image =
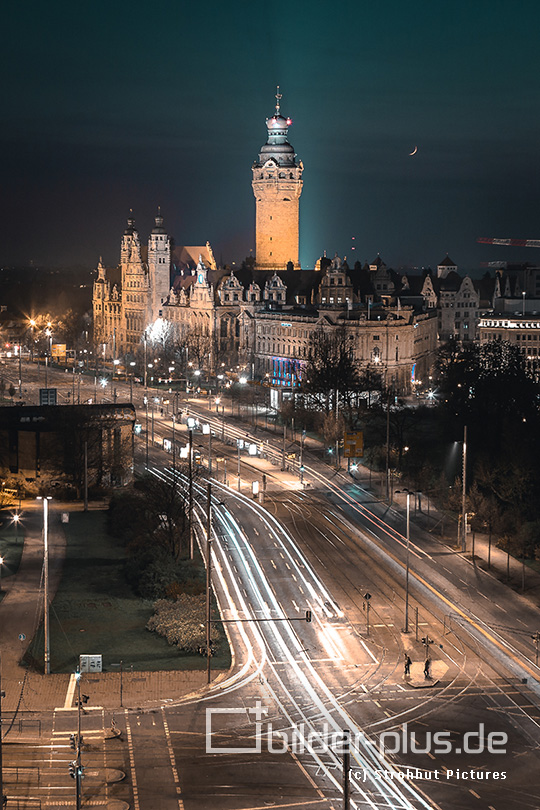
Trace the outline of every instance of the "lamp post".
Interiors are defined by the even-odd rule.
[[[409,630],[409,583],[410,561],[410,490],[405,489],[396,491],[396,495],[399,492],[405,492],[407,497],[406,516],[406,581],[405,604],[405,624],[403,632],[408,634]]]
[[[2,556],[0,556],[0,594],[2,590],[1,584],[1,580],[2,566],[4,562],[4,557]]]
[[[31,335],[30,360],[32,364],[33,362],[34,344],[34,329],[36,325],[36,321],[33,319],[30,320]]]
[[[206,527],[207,543],[207,548],[206,591],[206,635],[207,669],[207,683],[210,684],[211,680],[211,569],[212,555],[211,546],[212,542],[211,535],[211,483],[207,483],[207,523]]]
[[[193,519],[193,432],[191,428],[188,433],[189,437],[188,462],[189,488],[188,493],[189,526],[189,535],[190,559],[194,559],[194,542]]]
[[[49,626],[49,564],[48,541],[48,504],[50,496],[41,497],[37,499],[43,501],[43,531],[44,553],[44,648],[44,672],[46,675],[50,674],[50,649]]]
[[[144,349],[144,384],[145,394],[147,394],[147,335],[146,330],[143,335]]]
[[[238,491],[242,490],[241,489],[241,464],[240,449],[240,445],[238,442],[237,448],[237,452],[238,458],[237,465],[238,487]]]
[[[77,685],[77,692],[78,696],[77,700],[78,712],[78,726],[76,751],[75,772],[76,794],[76,810],[80,810],[81,806],[81,779],[82,775],[81,752],[82,743],[81,736],[81,692],[80,685],[81,673],[78,667],[75,674]]]
[[[129,364],[131,369],[130,376],[130,402],[133,402],[133,380],[134,368],[136,364],[133,360]]]
[[[16,543],[18,543],[18,527],[20,520],[20,515],[19,513],[15,513],[13,517],[13,522],[15,525],[16,538],[15,536]]]
[[[466,479],[467,457],[467,426],[464,426],[463,450],[462,467],[462,513],[461,518],[462,540],[462,552],[466,553],[466,539],[467,525],[466,502]]]
[[[146,412],[146,428],[145,433],[146,445],[145,464],[145,468],[148,469],[149,442],[148,429],[148,399],[145,395],[144,401]]]

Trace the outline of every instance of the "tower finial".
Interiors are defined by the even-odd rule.
[[[277,91],[275,96],[276,100],[276,114],[279,115],[280,113],[280,101],[283,95],[279,93],[280,88],[278,84],[277,88]]]

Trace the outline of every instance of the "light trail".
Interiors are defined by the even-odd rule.
[[[264,669],[270,672],[266,684],[291,729],[297,729],[306,750],[334,789],[341,792],[341,782],[332,772],[341,768],[341,758],[332,750],[324,751],[330,762],[322,759],[309,737],[320,742],[320,733],[301,704],[316,712],[317,717],[323,719],[331,734],[341,734],[344,728],[350,729],[354,743],[351,747],[351,758],[368,776],[365,784],[351,776],[351,787],[361,798],[351,802],[351,807],[358,809],[366,805],[375,810],[385,807],[395,810],[413,810],[419,806],[426,808],[432,807],[413,786],[400,779],[394,765],[384,757],[343,708],[316,669],[289,623],[268,621],[258,626],[257,630],[267,648],[276,660],[288,664],[286,680],[267,656],[264,662]],[[249,595],[250,609],[244,599],[239,597],[240,611],[236,610],[236,618],[243,612],[245,617],[259,618],[273,612],[281,619],[283,611],[258,559],[254,548],[229,507],[219,501],[214,504],[214,522],[221,525],[228,540],[226,551],[233,549],[238,562],[238,576]],[[270,538],[276,540],[307,590],[316,594],[318,588],[328,600],[332,601],[329,593],[283,527],[271,516],[243,495],[229,490],[214,481],[214,487],[223,492],[244,512],[248,510],[263,523]],[[375,772],[383,770],[394,774],[395,782],[376,779]],[[219,554],[222,559],[226,559],[219,534],[215,532]],[[292,680],[296,691],[301,691],[301,698],[294,697],[288,685]],[[281,699],[271,683],[276,684],[285,697]],[[228,577],[235,580],[230,563],[227,568]],[[214,688],[215,693],[222,695],[223,684]],[[220,577],[224,579],[224,570],[216,567]],[[203,496],[203,487],[196,486],[199,493]],[[233,589],[240,596],[236,582]]]

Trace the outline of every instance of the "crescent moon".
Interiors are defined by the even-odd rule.
[[[412,156],[416,154],[418,150],[418,148],[419,147],[415,146],[413,152],[409,153],[409,156]]]

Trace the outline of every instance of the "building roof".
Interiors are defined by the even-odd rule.
[[[456,267],[457,265],[451,259],[447,253],[445,257],[438,265],[440,268],[441,266],[446,267]]]
[[[196,267],[199,261],[199,257],[202,257],[203,261],[207,268],[214,269],[217,267],[211,246],[208,241],[204,246],[173,246],[171,259],[180,269]]]

